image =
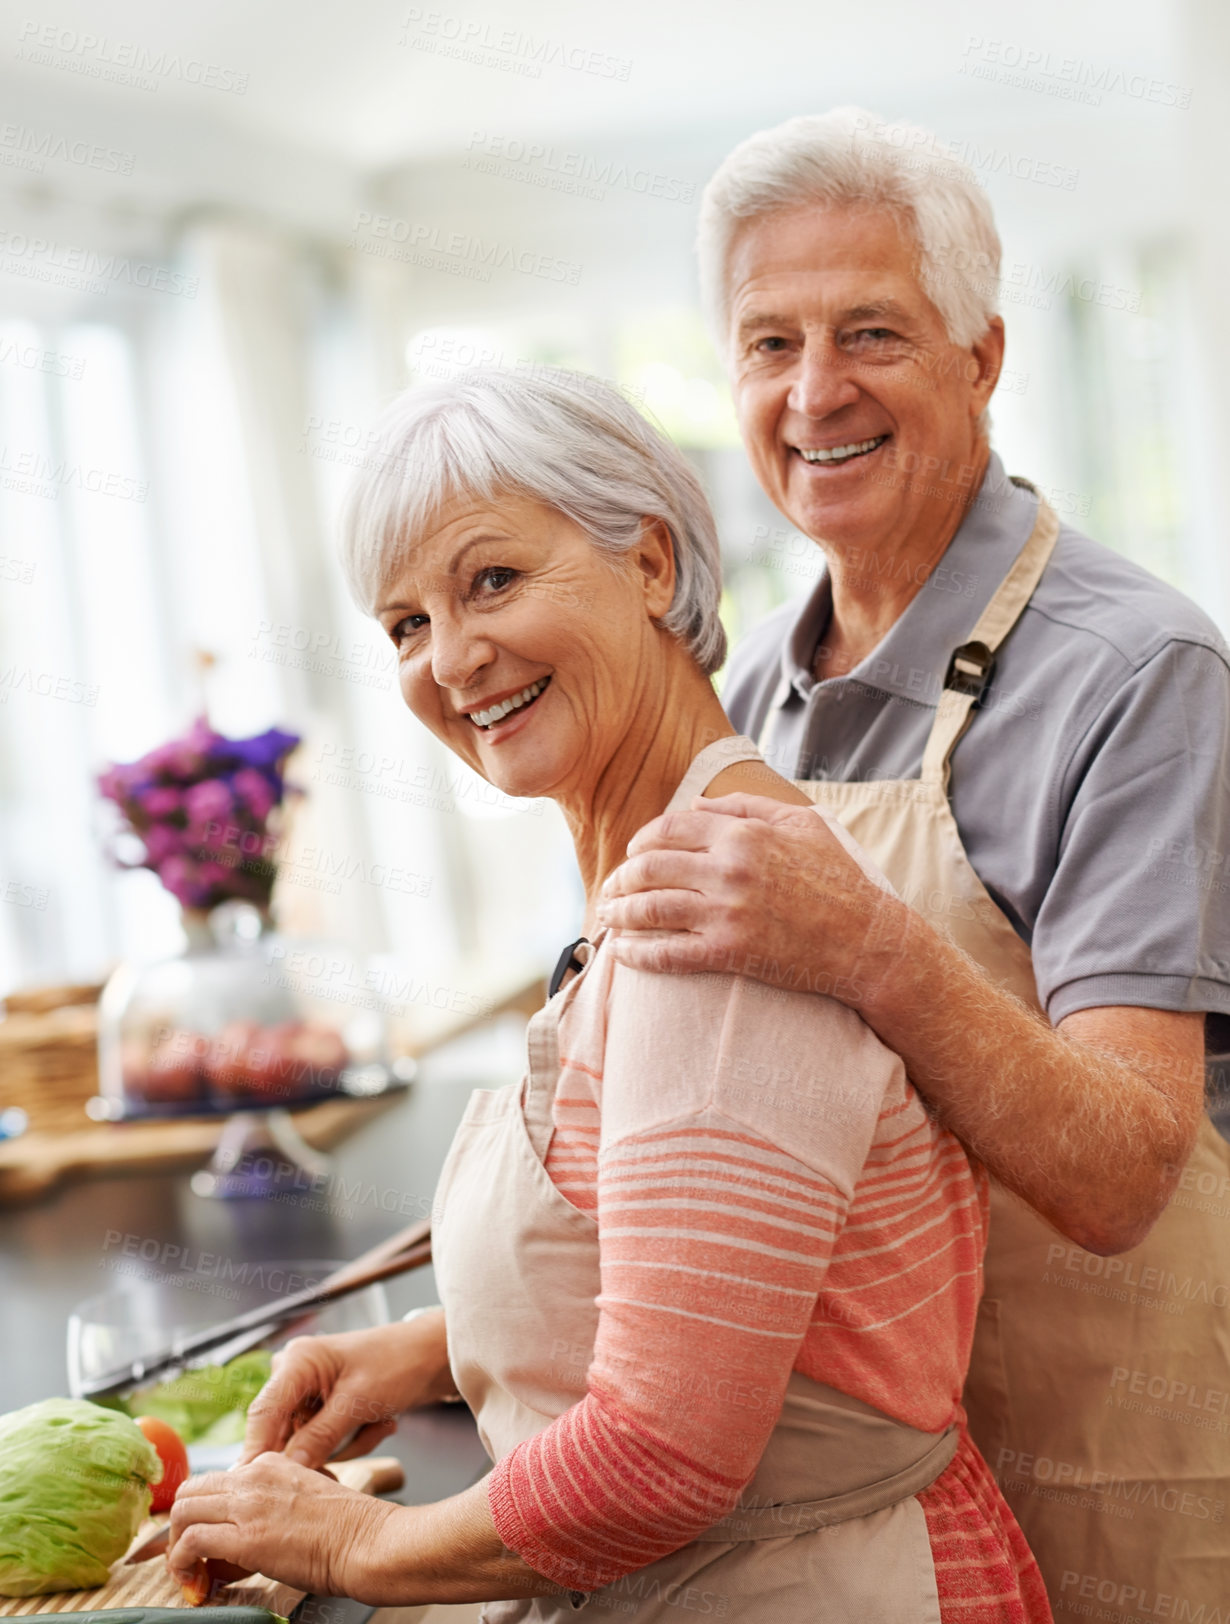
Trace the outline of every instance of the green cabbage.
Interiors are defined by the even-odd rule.
[[[211,1365],[189,1370],[175,1379],[143,1388],[115,1402],[130,1416],[152,1415],[170,1424],[186,1443],[224,1444],[243,1441],[247,1408],[270,1377],[272,1360],[271,1352],[261,1349],[242,1354],[222,1366]]]
[[[159,1455],[130,1418],[82,1400],[50,1399],[0,1417],[0,1595],[18,1597],[99,1586],[107,1580],[110,1565],[127,1549],[150,1507],[150,1485],[162,1477]]]

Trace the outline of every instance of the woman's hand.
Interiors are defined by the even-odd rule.
[[[206,1558],[222,1559],[312,1594],[351,1596],[360,1601],[370,1580],[367,1557],[381,1538],[382,1524],[401,1508],[343,1486],[329,1475],[297,1465],[280,1454],[266,1452],[249,1464],[187,1480],[178,1492],[171,1514],[168,1562],[180,1583],[191,1578],[194,1566]]]
[[[628,858],[604,883],[598,918],[618,931],[611,945],[616,959],[630,967],[653,971],[734,973],[792,989],[826,993],[855,1008],[863,1008],[899,948],[899,931],[890,922],[902,905],[869,876],[815,810],[745,793],[709,799],[696,798],[691,809],[669,812],[650,822],[630,841]]]
[[[406,1409],[442,1399],[455,1391],[449,1370],[443,1310],[416,1316],[414,1320],[357,1332],[292,1339],[273,1359],[273,1374],[249,1408],[241,1466],[270,1451],[284,1451],[289,1459],[311,1468],[332,1459],[348,1459],[368,1452],[395,1430],[398,1416]]]

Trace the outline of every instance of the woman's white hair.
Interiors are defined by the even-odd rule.
[[[821,115],[796,117],[744,141],[730,153],[707,184],[701,202],[698,244],[702,300],[719,349],[725,352],[730,316],[730,258],[739,231],[747,221],[813,204],[871,207],[892,213],[917,246],[919,282],[943,318],[949,341],[964,349],[981,337],[996,312],[1001,246],[988,199],[970,167],[947,151],[933,133],[915,125],[888,123],[859,108],[843,107]]]
[[[533,375],[477,368],[446,382],[417,385],[396,398],[378,420],[368,441],[373,446],[349,490],[342,512],[341,563],[358,606],[371,614],[380,593],[444,505],[460,499],[495,503],[509,495],[531,498],[559,512],[587,533],[597,549],[611,556],[628,552],[638,540],[646,521],[662,521],[672,538],[676,575],[674,599],[660,623],[681,642],[707,676],[721,668],[727,641],[718,615],[721,587],[720,549],[714,520],[698,479],[679,450],[610,384],[583,374],[537,368]]]

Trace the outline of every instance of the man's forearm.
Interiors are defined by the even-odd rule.
[[[941,1119],[998,1178],[1070,1239],[1094,1252],[1122,1251],[1139,1242],[1166,1204],[1192,1148],[1201,1108],[1199,1066],[1187,1027],[1169,1052],[1139,1049],[1129,1028],[1133,1015],[1154,1016],[1152,1011],[1105,1012],[1124,1018],[1106,1025],[1074,1016],[1058,1031],[1020,1000],[996,987],[969,957],[898,899],[883,898],[858,967],[859,1011],[886,1044],[901,1055],[912,1081]]]

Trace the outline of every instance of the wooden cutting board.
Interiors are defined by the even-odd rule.
[[[68,1614],[90,1610],[146,1606],[183,1608],[187,1616],[194,1610],[185,1605],[181,1589],[173,1579],[163,1555],[138,1564],[126,1565],[123,1556],[113,1565],[108,1582],[100,1588],[20,1598],[0,1598],[0,1617],[33,1613]],[[257,1575],[225,1588],[210,1600],[210,1605],[257,1606],[287,1618],[305,1594],[287,1585]],[[363,1493],[387,1493],[401,1488],[405,1480],[401,1464],[392,1457],[373,1457],[331,1464],[330,1469],[342,1483]],[[139,1545],[170,1519],[164,1515],[144,1522],[130,1549]]]

